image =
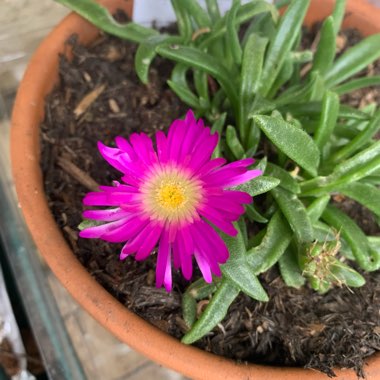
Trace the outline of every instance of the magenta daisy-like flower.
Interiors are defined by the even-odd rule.
[[[122,183],[114,182],[114,186],[100,186],[99,191],[88,193],[82,202],[87,206],[112,206],[112,208],[83,211],[83,217],[102,222],[102,224],[82,230],[79,235],[84,238],[98,238],[111,242],[126,242],[120,253],[121,260],[134,253],[136,260],[145,260],[158,245],[156,276],[156,287],[164,286],[168,292],[172,288],[172,260],[175,268],[181,269],[184,277],[188,280],[192,277],[194,256],[206,282],[212,282],[212,275],[221,276],[219,264],[225,263],[230,255],[224,242],[211,224],[232,237],[238,233],[233,224],[245,211],[243,204],[249,204],[253,198],[245,192],[228,189],[243,183],[261,174],[260,170],[250,170],[246,169],[255,161],[250,158],[226,164],[226,160],[222,158],[211,159],[212,154],[218,143],[218,134],[211,134],[210,128],[206,127],[200,118],[197,122],[192,111],[188,111],[185,120],[176,120],[171,124],[167,136],[162,131],[156,132],[156,151],[151,140],[145,133],[131,135],[129,141],[121,137],[115,137],[116,148],[107,147],[99,141],[98,147],[105,160],[123,174],[121,179]]]

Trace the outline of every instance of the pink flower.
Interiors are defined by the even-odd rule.
[[[220,276],[221,272],[219,265],[225,263],[230,255],[223,240],[209,223],[211,223],[226,234],[233,236],[238,233],[233,224],[245,211],[243,204],[249,204],[252,200],[251,196],[245,192],[227,189],[248,181],[261,174],[260,170],[247,170],[254,160],[249,158],[226,164],[226,160],[222,158],[210,159],[218,141],[218,134],[211,134],[210,128],[206,127],[200,118],[197,122],[192,111],[188,111],[185,120],[175,120],[170,127],[167,136],[161,131],[156,133],[156,152],[150,138],[144,133],[130,135],[129,141],[119,136],[115,140],[117,148],[110,148],[99,142],[98,146],[101,154],[108,163],[123,173],[122,183],[115,182],[113,187],[100,186],[100,191],[88,193],[82,202],[87,206],[115,206],[110,209],[85,210],[82,216],[105,223],[82,230],[79,235],[84,238],[98,238],[111,242],[126,242],[120,253],[121,260],[134,253],[136,260],[145,260],[158,244],[156,276],[156,287],[164,285],[167,291],[171,291],[172,283],[171,260],[176,268],[181,268],[184,277],[188,280],[192,277],[193,255],[206,282],[212,282],[212,274]]]

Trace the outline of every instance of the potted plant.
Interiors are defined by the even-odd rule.
[[[255,195],[266,194],[267,208],[263,211],[248,207],[248,218],[265,226],[248,241],[247,224],[239,222],[232,230],[221,228],[226,234],[222,236],[231,257],[221,268],[223,275],[221,281],[216,280],[209,286],[200,280],[191,285],[183,297],[185,321],[191,328],[182,341],[193,343],[221,321],[230,305],[241,291],[263,302],[268,298],[257,277],[279,261],[282,277],[289,286],[299,287],[307,280],[315,290],[324,293],[337,284],[355,287],[363,285],[364,277],[348,264],[352,259],[364,270],[377,270],[379,262],[378,239],[366,237],[351,219],[329,203],[332,194],[341,193],[362,203],[376,214],[378,191],[374,185],[379,167],[378,153],[379,143],[371,141],[379,126],[379,112],[370,108],[365,112],[340,105],[338,94],[369,84],[366,79],[343,82],[379,56],[379,36],[368,37],[335,61],[335,38],[344,14],[344,1],[324,1],[325,8],[313,1],[305,23],[310,23],[332,14],[323,24],[316,52],[296,50],[297,38],[309,1],[293,0],[279,23],[276,9],[260,0],[243,7],[236,1],[226,17],[221,18],[213,1],[209,1],[209,15],[194,2],[173,2],[178,18],[179,36],[160,35],[150,29],[131,24],[121,26],[111,20],[105,11],[90,1],[68,2],[77,11],[109,32],[141,43],[136,55],[137,72],[142,82],[147,82],[150,63],[157,54],[179,63],[169,83],[174,92],[207,120],[225,139],[216,156],[222,151],[231,160],[246,160],[257,152],[258,143],[265,141],[268,157],[262,156],[256,168],[266,174],[246,184],[231,182],[229,186],[242,185],[231,190]],[[182,344],[135,316],[108,294],[86,271],[74,256],[55,224],[44,197],[39,162],[38,127],[43,115],[44,98],[57,79],[58,53],[63,51],[65,41],[75,32],[79,34],[82,43],[89,43],[97,37],[97,30],[78,16],[70,15],[45,41],[31,62],[17,96],[12,124],[12,156],[15,182],[23,212],[33,236],[48,264],[76,299],[96,318],[122,340],[151,358],[194,378],[234,378],[322,378],[326,375],[297,368],[281,368],[239,364]],[[349,3],[346,21],[366,34],[377,32],[377,14],[371,6],[355,9],[356,3]],[[119,140],[118,151],[101,146],[101,151],[108,162],[120,169],[118,157],[129,149],[125,142]],[[213,295],[200,319],[194,323],[196,299]],[[380,370],[377,358],[373,355],[366,373],[369,378],[375,379]],[[245,39],[238,38],[237,25],[260,14],[246,31]],[[227,56],[221,56],[214,43],[222,36],[228,43]],[[131,2],[104,1],[111,12],[123,6],[130,10]],[[186,74],[189,68],[195,68],[194,87],[188,85]],[[86,204],[111,206],[118,204],[94,201],[94,195],[90,195]],[[82,231],[83,237],[102,237],[87,232],[100,231],[93,226]],[[352,371],[336,370],[347,379],[357,377]],[[337,120],[344,120],[349,127],[348,131],[337,128]],[[300,79],[297,68],[308,63],[309,67]],[[210,95],[208,79],[214,77],[215,92]],[[195,124],[191,114],[185,123]],[[362,28],[360,20],[364,13],[366,22]],[[210,283],[210,273],[203,276]],[[229,78],[232,71],[237,80]],[[207,219],[219,226],[212,217]],[[364,180],[371,175],[371,183]],[[224,127],[227,119],[231,125]]]

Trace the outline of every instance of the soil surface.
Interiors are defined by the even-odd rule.
[[[111,146],[116,135],[128,136],[132,131],[143,131],[151,135],[157,130],[167,128],[174,119],[183,115],[187,108],[182,105],[165,84],[172,67],[160,59],[156,60],[150,74],[150,84],[144,87],[133,72],[133,59],[136,46],[102,34],[93,46],[82,47],[73,35],[66,48],[73,49],[74,57],[70,63],[62,56],[60,60],[60,83],[47,99],[45,119],[42,126],[42,165],[48,201],[57,222],[77,257],[97,281],[122,303],[151,323],[179,339],[187,330],[181,314],[181,296],[188,285],[178,273],[174,273],[174,290],[168,295],[164,289],[155,289],[155,254],[143,262],[137,262],[131,257],[121,263],[118,258],[121,245],[105,243],[99,240],[79,239],[77,227],[82,220],[82,200],[87,191],[96,190],[98,184],[108,185],[121,176],[101,158],[97,148],[97,140]],[[304,366],[320,370],[332,376],[332,367],[351,367],[362,376],[364,359],[380,348],[380,273],[366,274],[367,284],[359,289],[335,288],[323,297],[307,287],[299,290],[286,287],[275,268],[260,278],[270,297],[269,303],[260,303],[242,295],[234,302],[226,319],[206,337],[195,344],[206,350],[242,361],[267,363],[273,365]],[[360,221],[370,234],[379,233],[377,225],[356,203],[347,208],[360,210]],[[358,106],[368,96],[358,92],[345,101]],[[344,49],[347,41],[355,32],[350,31],[343,37]],[[371,96],[379,100],[379,90],[370,90]],[[378,65],[366,69],[380,71]],[[309,36],[309,41],[313,42],[314,36]]]

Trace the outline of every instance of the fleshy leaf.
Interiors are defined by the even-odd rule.
[[[281,275],[283,279],[287,286],[293,287],[297,289],[304,285],[305,279],[302,275],[301,271],[298,264],[296,255],[292,251],[289,247],[279,259],[279,267]]]
[[[226,315],[231,304],[236,298],[239,293],[238,289],[233,283],[227,279],[224,279],[220,285],[206,308],[199,319],[195,323],[189,332],[186,333],[182,339],[182,342],[186,344],[190,344],[198,340],[208,333],[220,322],[221,322]]]
[[[267,52],[262,77],[260,89],[260,93],[264,96],[268,93],[283,64],[297,37],[310,2],[309,0],[298,1],[297,0],[291,2],[284,15],[281,19],[275,36],[271,42]]]
[[[244,242],[243,236],[237,225],[235,225],[239,232],[237,236],[233,237],[223,234],[222,237],[226,244],[230,253],[230,256],[227,262],[220,267],[224,276],[234,283],[236,287],[254,299],[261,301],[268,301],[268,296],[254,273],[247,260],[246,249]]]
[[[121,24],[116,21],[105,7],[92,0],[83,0],[79,1],[65,0],[54,0],[78,13],[82,17],[106,32],[119,37],[122,38],[139,43],[144,42],[147,37],[160,34],[156,30],[131,22],[125,24]]]
[[[380,108],[374,115],[368,124],[362,131],[358,131],[355,137],[331,157],[333,161],[338,162],[346,158],[361,148],[366,144],[367,144],[380,128]]]
[[[191,284],[186,290],[183,296],[182,301],[182,311],[184,320],[188,327],[191,327],[194,323],[196,319],[196,300],[199,300],[207,298],[210,295],[217,289],[217,281],[215,278],[212,283],[206,283],[202,277]]]
[[[247,253],[249,262],[252,266],[256,274],[263,273],[274,265],[280,258],[288,246],[293,236],[293,234],[287,222],[283,218],[280,212],[276,212],[269,222],[266,232],[261,242],[258,246],[251,248]]]
[[[375,186],[358,182],[354,182],[344,186],[337,188],[337,191],[356,201],[360,203],[367,208],[380,217],[380,189]]]
[[[335,56],[336,46],[336,37],[334,27],[334,22],[332,17],[330,15],[323,23],[320,34],[320,39],[318,45],[317,50],[314,57],[313,65],[311,71],[318,71],[322,76],[330,68],[333,62]]]
[[[135,59],[135,71],[139,78],[144,84],[148,84],[148,76],[149,70],[151,63],[157,54],[155,48],[161,44],[182,43],[182,37],[163,35],[148,37],[144,42],[140,44],[136,52]]]
[[[380,34],[375,34],[364,39],[360,42],[346,51],[334,64],[326,74],[325,79],[326,83],[330,88],[342,82],[346,79],[352,76],[361,70],[380,57]]]
[[[303,204],[296,195],[284,189],[280,188],[276,188],[271,191],[272,194],[283,214],[289,223],[298,242],[303,243],[312,241],[314,238],[313,234],[313,230],[310,219],[306,210]]]
[[[280,182],[279,186],[295,194],[300,193],[300,187],[297,181],[292,176],[289,172],[274,164],[270,163],[268,163],[266,168],[265,173],[280,180]]]
[[[334,130],[338,116],[339,110],[339,97],[334,93],[326,90],[324,97],[323,96],[321,115],[319,123],[314,134],[314,140],[321,152],[324,147],[329,140]]]
[[[339,232],[348,243],[357,262],[361,268],[367,271],[372,271],[377,270],[380,266],[380,254],[371,249],[367,237],[354,221],[344,213],[338,209],[332,206],[328,206],[323,213],[322,218]]]
[[[279,179],[271,177],[265,176],[261,176],[253,179],[243,184],[237,186],[232,189],[246,192],[252,196],[256,196],[267,192],[279,185],[280,181]]]
[[[233,126],[229,125],[228,124],[226,131],[226,143],[229,148],[236,159],[241,159],[245,157],[245,154],[244,149],[239,140],[236,130]]]
[[[294,161],[301,167],[314,176],[317,174],[317,168],[319,164],[319,150],[309,135],[304,131],[291,124],[274,117],[264,116],[252,116],[253,119],[264,133],[272,142],[277,148]]]
[[[237,92],[230,77],[230,74],[224,65],[215,58],[202,51],[199,50],[193,47],[175,45],[173,46],[160,46],[155,50],[162,56],[187,65],[203,71],[211,75],[217,79],[225,91],[228,96],[236,113],[238,110],[238,99]]]

